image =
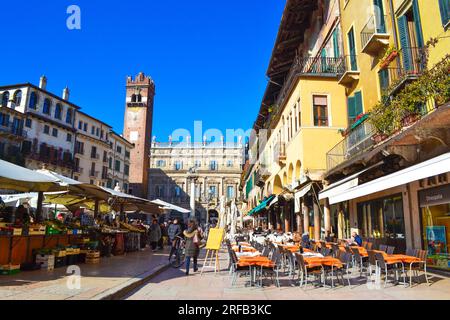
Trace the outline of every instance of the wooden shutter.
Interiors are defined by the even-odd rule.
[[[355,41],[354,34],[354,29],[352,28],[348,34],[349,47],[350,51],[350,59],[351,69],[352,71],[356,71],[357,70],[356,55]]]
[[[336,28],[333,33],[333,41],[334,57],[337,58],[340,56],[339,47],[338,29]]]
[[[384,69],[379,71],[379,79],[380,87],[382,90],[386,89],[389,85],[389,75],[388,70]]]
[[[446,26],[448,23],[450,19],[450,0],[439,0],[439,5],[442,23],[443,26]]]
[[[423,35],[422,30],[420,15],[420,13],[418,5],[418,0],[413,0],[413,6],[414,22],[417,40],[417,44],[419,47],[423,47],[424,45]]]
[[[357,91],[359,92],[355,92],[354,99],[355,97],[355,117],[359,115],[363,112],[363,106],[362,95],[361,91]]]
[[[398,17],[398,27],[400,43],[402,48],[403,67],[408,71],[410,71],[412,67],[412,61],[410,48],[410,42],[408,30],[408,26],[407,17],[405,15]]]
[[[356,112],[355,97],[348,97],[348,111],[349,125],[351,124],[356,117]]]

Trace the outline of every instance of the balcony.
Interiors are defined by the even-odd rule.
[[[388,75],[388,82],[381,86],[383,90],[389,89],[388,95],[394,95],[400,91],[406,84],[417,79],[426,69],[426,49],[418,47],[412,47],[408,48],[403,48],[399,50],[397,55],[393,60],[389,62],[386,68]]]
[[[357,56],[355,55],[348,55],[350,56],[345,56],[345,67],[343,73],[340,77],[338,83],[346,87],[352,87],[355,83],[359,81],[359,79],[360,71],[358,70],[357,61]]]
[[[5,125],[0,125],[0,134],[5,135],[11,138],[26,139],[27,137],[27,132],[24,130],[20,128],[13,126],[13,124],[12,122],[4,126]]]
[[[82,167],[77,167],[75,168],[74,169],[74,173],[82,175],[80,174],[83,174],[84,170]]]
[[[95,154],[91,153],[91,159],[96,159],[96,160],[100,159],[100,158],[99,154]]]
[[[374,56],[378,56],[379,54],[389,43],[390,34],[386,32],[386,27],[385,22],[388,18],[386,16],[382,16],[378,19],[374,16],[372,16],[364,27],[361,33],[361,38],[362,52],[369,55]],[[382,21],[376,21],[380,19]]]
[[[366,120],[354,129],[340,142],[327,153],[327,169],[328,171],[336,167],[342,163],[349,160],[358,155],[364,152],[373,146],[374,142],[372,138],[376,131],[374,127]]]
[[[146,104],[143,102],[128,102],[127,105],[127,107],[146,107]]]
[[[286,152],[286,147],[285,143],[278,143],[275,147],[275,158],[278,161],[279,165],[284,166],[286,163],[286,157],[287,159]]]

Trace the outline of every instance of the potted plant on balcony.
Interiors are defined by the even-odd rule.
[[[389,137],[393,133],[395,129],[395,113],[393,109],[386,105],[385,103],[379,102],[372,110],[370,115],[369,120],[376,130],[375,134],[372,136],[372,140],[377,144],[383,141]]]
[[[381,59],[380,61],[381,61],[380,67],[381,69],[385,69],[398,55],[398,51],[395,47],[391,46],[390,46],[386,51],[384,55]]]

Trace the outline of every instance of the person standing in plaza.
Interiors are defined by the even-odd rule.
[[[158,242],[158,247],[161,251],[162,250],[164,249],[164,245],[167,238],[167,228],[165,224],[166,223],[160,223],[161,237]]]
[[[190,263],[192,257],[193,259],[193,268],[194,272],[198,272],[197,262],[200,250],[199,246],[202,237],[201,230],[197,225],[194,220],[189,220],[188,227],[183,233],[186,239],[186,243],[185,247],[186,253],[186,275],[189,275]]]
[[[159,241],[161,238],[161,230],[157,219],[153,219],[152,224],[150,227],[149,235],[151,247],[153,252],[155,252]]]
[[[169,261],[175,252],[176,248],[176,237],[182,234],[181,226],[179,225],[178,220],[179,219],[175,219],[172,224],[170,224],[168,228],[167,233],[171,247],[170,253],[169,256]]]

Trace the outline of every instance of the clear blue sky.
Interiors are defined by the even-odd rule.
[[[38,84],[40,75],[45,74],[48,78],[48,89],[59,95],[67,84],[71,90],[71,101],[81,106],[82,110],[113,126],[117,132],[122,133],[126,75],[136,75],[140,70],[150,75],[156,83],[156,90],[153,134],[157,136],[159,141],[165,141],[174,129],[181,128],[192,130],[194,120],[203,120],[203,129],[216,128],[221,130],[237,128],[249,129],[255,119],[267,83],[265,75],[285,2],[281,0],[228,0],[224,1],[202,0],[185,1],[181,0],[166,1],[158,0],[121,1],[89,0],[29,0],[3,2],[0,23],[2,38],[0,85],[27,82]],[[81,9],[81,30],[69,30],[66,26],[67,6],[77,4]]]

